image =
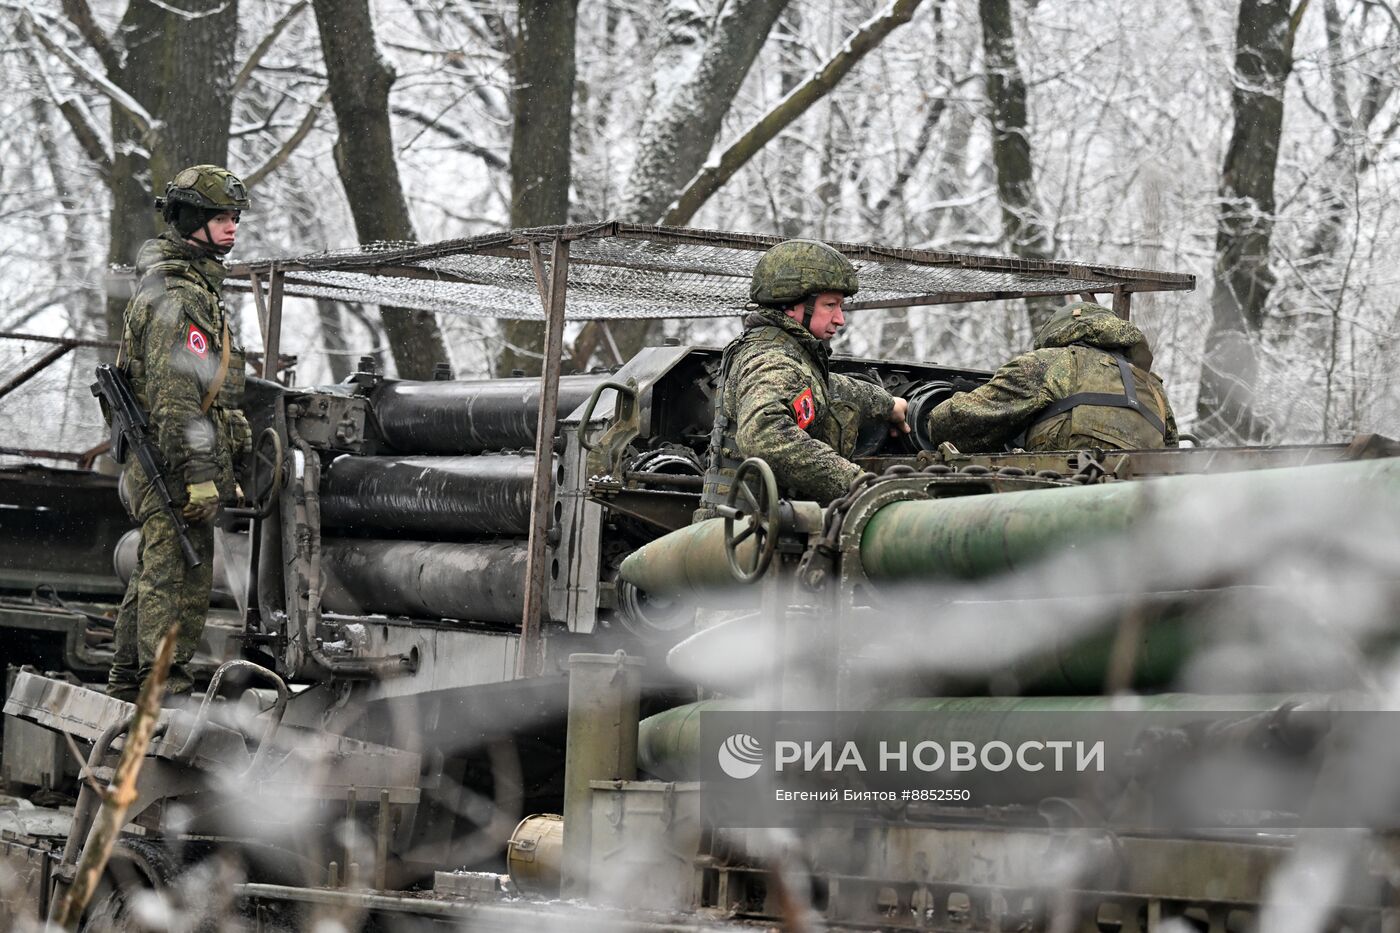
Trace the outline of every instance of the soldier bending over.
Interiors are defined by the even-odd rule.
[[[1131,449],[1177,447],[1177,427],[1161,381],[1150,370],[1153,357],[1140,328],[1100,305],[1084,302],[1064,308],[1043,326],[1035,341],[1035,348],[1002,366],[989,382],[972,391],[957,394],[935,407],[927,417],[928,436],[937,443],[950,442],[962,453],[998,452],[1010,446],[1028,450]]]

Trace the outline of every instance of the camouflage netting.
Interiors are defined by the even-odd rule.
[[[508,232],[422,246],[387,244],[276,261],[285,272],[285,294],[492,318],[541,319],[543,315],[528,245],[538,243],[546,274],[552,240],[557,236],[570,242],[566,313],[569,319],[672,318],[735,316],[748,301],[750,275],[761,253],[781,238],[611,223]],[[862,290],[849,308],[911,306],[1053,294],[1106,293],[1123,284],[1135,291],[1191,289],[1195,284],[1192,276],[1141,270],[840,243],[833,244],[857,266]],[[235,264],[228,284],[246,289],[249,271],[267,276],[272,259]]]
[[[227,286],[248,291],[252,272],[265,284],[273,263],[285,273],[284,294],[480,317],[536,320],[544,317],[528,247],[537,244],[546,280],[553,239],[567,239],[570,249],[566,311],[570,319],[733,317],[748,304],[750,275],[760,255],[781,238],[613,223],[514,231],[428,245],[390,243],[287,259],[233,263]],[[1119,285],[1137,291],[1191,289],[1195,280],[1188,275],[1140,270],[839,243],[832,243],[858,268],[861,290],[847,308],[910,306],[1096,292],[1105,295]],[[103,441],[106,430],[87,388],[100,351],[80,347],[0,399],[0,422],[7,430],[0,446],[77,454]],[[0,386],[6,385],[53,348],[55,344],[2,338],[0,342]],[[0,452],[0,466],[20,462]]]

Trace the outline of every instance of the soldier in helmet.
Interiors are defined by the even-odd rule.
[[[1037,334],[1035,348],[1003,365],[987,383],[970,392],[959,393],[935,407],[927,418],[928,437],[937,443],[950,442],[961,452],[996,452],[1012,446],[1028,450],[1127,449],[1174,447],[1179,443],[1176,423],[1161,381],[1150,370],[1153,358],[1145,337],[1136,325],[1115,315],[1109,308],[1083,301],[1060,310]]]
[[[118,361],[126,370],[138,400],[149,415],[152,437],[166,464],[166,481],[180,503],[201,566],[186,567],[170,518],[163,512],[142,469],[134,460],[127,464],[119,485],[123,503],[142,531],[139,558],[118,615],[115,630],[115,654],[106,692],[132,701],[153,664],[158,641],[175,622],[181,627],[166,689],[174,696],[190,692],[193,684],[187,667],[202,634],[212,586],[213,520],[221,505],[236,495],[235,466],[251,449],[251,433],[241,408],[244,385],[244,352],[234,341],[220,292],[226,269],[220,259],[233,247],[241,215],[251,205],[243,182],[224,168],[200,164],[179,172],[155,202],[168,226],[161,235],[142,244],[136,263],[138,286],[124,313],[124,326]]]
[[[761,457],[770,465],[784,497],[828,503],[844,494],[860,470],[850,459],[863,423],[889,422],[893,431],[908,431],[905,400],[893,396],[876,384],[829,372],[830,341],[845,323],[843,300],[858,291],[857,271],[847,258],[825,243],[795,238],[774,246],[761,257],[753,273],[749,297],[758,307],[745,317],[745,331],[725,348],[700,516],[713,514],[713,507],[723,503],[738,464],[747,457]]]

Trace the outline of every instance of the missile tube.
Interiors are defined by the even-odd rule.
[[[520,622],[523,610],[527,547],[524,541],[512,540],[484,543],[457,543],[326,538],[322,540],[323,586],[321,601],[322,610],[349,615],[381,614],[422,619],[445,619],[515,625]]]
[[[423,382],[401,381],[384,383],[371,395],[371,403],[380,432],[393,449],[406,453],[449,455],[473,454],[487,451],[533,448],[536,439],[540,386],[539,379],[514,378],[490,380]],[[595,387],[610,377],[606,374],[562,376],[559,381],[558,415],[563,418],[586,401]]]
[[[883,507],[866,523],[860,542],[860,558],[866,575],[875,580],[975,579],[1015,569],[1053,552],[1123,534],[1148,519],[1168,516],[1172,508],[1206,500],[1229,506],[1245,501],[1261,502],[1261,508],[1365,508],[1357,514],[1383,509],[1400,517],[1400,458],[1209,475],[1189,475],[1138,482],[1115,482],[1069,488],[898,502]]]
[[[522,535],[528,534],[533,476],[533,458],[521,455],[495,454],[476,456],[440,457],[423,456],[406,458],[342,456],[331,463],[325,474],[321,496],[321,516],[324,527],[413,537],[458,539],[490,535]]]

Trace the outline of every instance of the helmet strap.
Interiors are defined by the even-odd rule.
[[[811,294],[803,298],[804,313],[802,321],[803,327],[810,331],[810,325],[814,314],[816,295]]]
[[[221,246],[216,243],[209,226],[209,221],[212,217],[206,219],[200,229],[204,232],[205,236],[204,241],[195,241],[202,247],[215,256],[222,257],[231,251],[232,246]]]

